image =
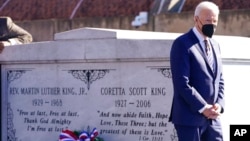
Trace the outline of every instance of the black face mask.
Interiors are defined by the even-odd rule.
[[[211,38],[214,33],[214,29],[215,31],[214,26],[213,24],[206,24],[202,26],[202,30],[203,34]]]
[[[203,34],[206,36],[211,38],[213,35],[215,30],[215,26],[212,24],[207,24],[203,25],[200,20],[199,21],[202,25],[202,29],[201,29]]]

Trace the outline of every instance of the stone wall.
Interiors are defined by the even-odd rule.
[[[55,34],[53,41],[40,42],[28,44],[11,46],[4,49],[0,56],[1,78],[1,140],[32,141],[56,140],[57,140],[62,129],[91,131],[95,126],[103,139],[106,141],[125,141],[129,140],[136,141],[177,141],[177,136],[172,124],[168,122],[173,92],[169,59],[170,51],[173,40],[181,34],[154,32],[98,29],[96,28],[84,28]],[[229,141],[230,125],[250,125],[250,113],[245,110],[238,110],[246,107],[250,107],[249,98],[250,63],[249,48],[250,40],[246,37],[224,36],[213,36],[221,44],[221,56],[223,60],[223,65],[225,84],[226,107],[225,112],[221,117],[222,125],[224,132],[225,141]],[[44,32],[47,25],[51,27],[53,21],[49,21],[38,34]],[[62,25],[62,22],[53,22]],[[70,26],[64,26],[66,29]]]
[[[154,15],[149,16],[148,24],[144,25],[140,27],[132,27],[131,23],[134,19],[134,17],[105,17],[83,18],[75,19],[71,20],[65,19],[58,19],[38,20],[34,21],[16,22],[21,26],[28,30],[32,34],[34,38],[34,42],[43,41],[53,40],[53,35],[56,33],[78,28],[86,27],[109,28],[115,29],[138,30],[146,31],[169,32],[174,32],[181,33],[186,32],[189,28],[193,26],[193,12],[184,12],[180,14],[164,14],[153,16]],[[235,11],[229,10],[231,11],[221,11],[219,23],[216,34],[220,35],[241,36],[250,37],[250,16],[249,14],[250,10],[239,10]]]

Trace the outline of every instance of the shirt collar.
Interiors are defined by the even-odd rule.
[[[203,42],[204,41],[204,37],[200,34],[196,27],[192,27],[194,28],[192,29],[197,38],[198,38],[199,42]]]

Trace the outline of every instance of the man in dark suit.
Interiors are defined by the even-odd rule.
[[[33,39],[30,33],[29,33],[25,30],[14,23],[10,17],[0,17],[0,52],[2,52],[3,48],[6,46],[12,45],[23,44],[32,42]]]
[[[218,6],[211,2],[204,1],[198,4],[195,10],[194,19],[195,25],[190,31],[177,38],[173,43],[170,55],[170,60],[174,93],[172,107],[170,117],[170,121],[172,121],[176,129],[179,141],[223,141],[222,130],[219,116],[224,110],[224,81],[222,73],[222,64],[219,45],[212,37],[218,22],[219,10]]]

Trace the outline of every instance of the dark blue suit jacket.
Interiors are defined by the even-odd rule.
[[[215,71],[213,72],[209,65],[198,39],[192,29],[190,31],[177,38],[173,43],[171,50],[170,56],[170,60],[172,75],[172,79],[173,83],[174,91],[173,101],[171,110],[170,119],[174,124],[193,126],[198,126],[203,124],[207,120],[199,111],[206,103],[212,105],[216,103],[220,104],[222,107],[222,113],[224,110],[224,80],[222,74],[222,62],[220,54],[219,44],[212,39],[209,39],[213,49],[215,65]],[[213,120],[215,124],[220,124],[219,120]]]

